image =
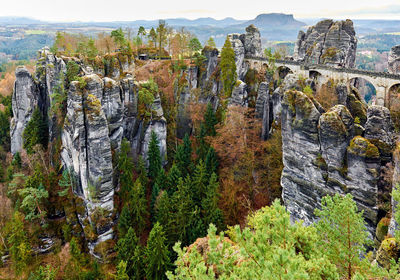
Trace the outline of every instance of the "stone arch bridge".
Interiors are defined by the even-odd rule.
[[[308,78],[308,77],[316,79],[318,82],[323,83],[330,79],[347,82],[355,78],[362,78],[369,82],[375,87],[376,93],[376,104],[389,107],[390,98],[389,97],[390,90],[395,87],[400,85],[400,75],[392,74],[384,72],[377,72],[346,68],[337,68],[325,65],[314,65],[304,64],[298,61],[280,60],[275,60],[274,64],[277,69],[285,69],[296,75]],[[268,69],[270,66],[270,61],[266,58],[245,57],[245,63],[247,63],[249,68],[257,70]]]

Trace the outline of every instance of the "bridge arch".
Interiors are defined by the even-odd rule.
[[[389,109],[392,110],[400,111],[400,80],[399,83],[391,85],[388,91],[388,98],[387,100]]]
[[[365,101],[366,103],[370,103],[375,102],[377,95],[377,89],[373,82],[372,82],[368,80],[363,77],[354,77],[348,80],[349,85],[354,87],[357,88],[361,96]]]
[[[294,72],[288,67],[284,65],[282,65],[277,68],[274,74],[274,78],[282,80],[289,74],[293,74]]]

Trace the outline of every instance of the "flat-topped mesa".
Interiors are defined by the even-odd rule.
[[[398,45],[391,48],[388,59],[388,69],[389,73],[394,74],[400,74],[400,45]]]
[[[355,64],[357,41],[353,23],[351,20],[339,21],[335,21],[328,19],[319,22],[314,26],[308,28],[307,32],[299,31],[298,38],[295,46],[294,55],[294,59],[309,64],[325,64],[336,67],[352,68]]]

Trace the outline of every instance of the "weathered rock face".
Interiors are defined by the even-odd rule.
[[[241,39],[241,35],[236,33],[234,34],[229,34],[228,37],[231,42],[232,47],[235,53],[235,60],[237,77],[239,80],[243,80],[248,69],[248,65],[245,62],[245,51],[243,43]]]
[[[282,111],[281,115],[282,127],[283,158],[284,168],[282,173],[281,182],[283,190],[282,196],[285,204],[294,220],[302,219],[308,224],[315,220],[313,209],[318,208],[322,197],[327,194],[341,193],[342,194],[351,193],[355,199],[359,209],[364,211],[364,216],[371,236],[375,235],[375,228],[378,221],[378,183],[384,155],[374,144],[378,136],[383,141],[391,139],[392,124],[386,108],[379,106],[373,106],[369,108],[365,125],[366,131],[364,137],[356,136],[354,118],[350,109],[343,105],[336,105],[325,113],[318,109],[319,105],[302,92],[294,90],[289,90],[284,93],[282,101]]]
[[[270,123],[270,102],[269,87],[268,83],[264,82],[262,82],[259,86],[257,95],[256,106],[255,111],[256,109],[256,117],[262,119],[262,128],[261,137],[264,141],[265,140],[267,139],[269,135]]]
[[[60,136],[61,131],[57,125],[57,119],[56,112],[48,112],[49,108],[54,104],[54,94],[62,94],[63,86],[65,79],[66,69],[66,65],[64,61],[60,58],[51,53],[47,47],[46,47],[38,52],[39,58],[36,65],[36,78],[38,82],[38,86],[42,100],[44,101],[40,104],[42,112],[46,115],[49,114],[49,135],[50,141],[54,140],[56,137]]]
[[[323,20],[308,29],[306,33],[300,30],[296,43],[294,53],[294,59],[300,61],[313,64],[327,64],[333,66],[350,68],[354,67],[356,54],[357,40],[355,34],[353,23],[351,20],[341,21]]]
[[[14,154],[22,149],[23,145],[23,132],[33,113],[35,109],[42,101],[39,90],[32,76],[29,72],[25,67],[18,67],[15,72],[16,78],[12,99],[12,103],[13,117],[11,121],[10,133],[11,135],[11,152]]]
[[[61,136],[61,159],[64,167],[69,170],[73,178],[74,200],[66,211],[67,219],[71,223],[71,216],[78,217],[74,222],[74,234],[81,235],[82,229],[90,251],[94,256],[99,256],[99,251],[105,242],[113,238],[114,212],[114,192],[118,185],[117,177],[113,172],[112,152],[119,150],[122,138],[126,137],[133,148],[132,155],[137,158],[141,154],[146,160],[151,131],[155,131],[160,142],[160,150],[164,165],[166,161],[166,141],[167,129],[160,98],[156,98],[152,107],[152,121],[146,121],[138,118],[138,85],[130,74],[133,70],[133,64],[121,57],[114,61],[115,67],[106,64],[95,71],[75,58],[59,58],[50,53],[48,49],[43,49],[40,54],[35,75],[36,81],[25,68],[17,68],[15,85],[12,102],[14,116],[11,127],[12,147],[13,153],[22,150],[22,138],[23,132],[35,108],[39,108],[44,115],[49,115],[51,124],[50,133],[53,137]],[[63,127],[58,127],[56,116],[61,116],[51,110],[54,94],[61,93],[63,88],[67,88],[67,111],[63,121]],[[69,85],[65,83],[64,76],[66,69],[66,63],[71,59],[79,64],[83,81],[73,81]],[[120,80],[112,80],[109,76],[117,77],[116,68],[120,73],[124,73],[124,78]],[[93,73],[104,71],[105,76]]]
[[[91,227],[95,228],[94,237],[91,235],[86,236],[89,242],[89,248],[92,254],[95,247],[98,243],[112,238],[112,220],[114,188],[112,180],[113,174],[111,147],[107,119],[102,107],[101,101],[103,94],[104,83],[96,74],[84,77],[87,84],[85,89],[79,89],[79,82],[72,82],[68,94],[68,99],[67,112],[62,137],[63,148],[61,155],[64,165],[71,173],[75,179],[74,192],[83,199],[86,211],[78,214],[80,222],[83,227]],[[104,222],[100,225],[96,223],[94,215],[101,210],[104,219],[109,222]]]
[[[388,69],[389,73],[396,74],[400,74],[400,45],[398,45],[391,48],[388,59]]]
[[[233,34],[229,34],[228,37],[232,45],[232,47],[235,53],[235,58],[236,70],[238,79],[244,81],[244,78],[249,68],[248,64],[244,61],[246,56],[253,57],[262,57],[263,55],[261,44],[261,40],[260,33],[254,25],[251,25],[246,28],[246,34],[239,34],[235,33]]]
[[[262,57],[263,55],[261,44],[261,38],[259,30],[252,24],[253,25],[249,25],[246,29],[246,33],[241,35],[241,39],[244,46],[245,54],[245,56],[254,57]]]
[[[102,109],[106,117],[108,125],[109,133],[109,137],[111,142],[111,146],[113,149],[117,149],[120,147],[124,129],[123,126],[124,115],[123,112],[123,104],[121,99],[120,90],[119,84],[113,80],[109,78],[104,78],[103,81],[104,86],[103,95],[101,99]]]
[[[243,81],[238,81],[232,91],[232,94],[229,100],[229,104],[227,105],[232,105],[246,107],[248,106],[248,101],[247,97],[248,97],[247,91],[247,87],[246,83],[242,82]]]
[[[399,151],[400,147],[397,147],[397,151],[394,154],[394,158],[393,162],[394,166],[394,169],[392,181],[392,187],[393,191],[395,189],[400,190],[400,188],[398,185],[400,182],[400,155]],[[396,209],[398,205],[398,203],[392,196],[391,200],[392,210],[392,215],[389,226],[388,232],[391,236],[395,236],[395,232],[400,229],[400,225],[396,222],[395,217]]]

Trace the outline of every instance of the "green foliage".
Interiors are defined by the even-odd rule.
[[[0,111],[0,145],[9,145],[10,141],[10,124],[9,119],[6,112]]]
[[[23,225],[24,215],[17,211],[13,215],[12,219],[7,225],[7,242],[9,246],[9,252],[13,267],[17,275],[21,274],[25,269],[30,261],[31,255],[31,247],[28,240],[28,237],[24,229],[24,223]]]
[[[210,37],[207,41],[205,45],[209,47],[211,47],[216,48],[216,44],[214,38],[212,37]]]
[[[117,270],[116,275],[114,279],[117,280],[130,280],[130,279],[126,271],[127,271],[127,262],[122,260],[121,260],[117,266],[116,268]]]
[[[218,122],[217,118],[212,105],[213,104],[209,103],[207,105],[206,111],[204,115],[204,123],[207,137],[208,136],[215,136],[216,134],[215,126]]]
[[[205,165],[207,174],[212,174],[217,172],[218,165],[219,165],[216,152],[215,151],[213,147],[210,147],[207,153],[207,155],[205,161]]]
[[[127,43],[125,37],[124,33],[122,29],[123,28],[119,28],[119,29],[114,30],[111,32],[111,36],[116,44],[121,48],[122,48],[127,45],[125,44]]]
[[[78,76],[80,71],[80,67],[75,61],[71,60],[69,61],[68,62],[66,67],[67,69],[66,76],[67,80],[69,83],[77,79]]]
[[[168,249],[166,245],[166,239],[164,231],[162,226],[158,223],[156,223],[150,233],[145,252],[146,262],[146,266],[145,270],[147,279],[152,279],[157,280],[166,279],[165,273],[168,269],[170,265],[170,261],[168,253]]]
[[[223,215],[221,210],[218,206],[219,195],[218,193],[219,185],[217,177],[215,173],[212,173],[208,183],[207,190],[204,197],[201,202],[202,214],[204,224],[207,228],[210,224],[214,224],[220,231],[223,227]]]
[[[118,223],[118,229],[119,237],[122,238],[126,235],[127,232],[131,225],[131,219],[132,221],[131,212],[128,203],[126,203],[123,207],[121,211]]]
[[[24,144],[23,145],[26,150],[28,154],[33,154],[33,147],[38,144],[41,144],[44,149],[47,149],[48,139],[48,124],[47,119],[40,111],[38,107],[34,111],[30,121],[27,124],[24,130],[23,135],[23,140]]]
[[[249,217],[248,226],[241,230],[238,225],[230,230],[230,237],[232,241],[226,239],[223,233],[218,236],[214,225],[210,226],[206,241],[207,245],[202,245],[205,250],[200,251],[196,244],[190,251],[186,248],[182,250],[179,243],[173,249],[178,253],[175,274],[168,272],[168,279],[215,279],[217,274],[219,279],[339,279],[335,268],[316,246],[317,236],[316,228],[310,227],[304,227],[301,223],[291,224],[289,214],[277,199],[270,207],[265,207]]]
[[[63,197],[67,195],[70,187],[71,187],[72,183],[72,182],[69,171],[66,169],[64,169],[62,175],[62,176],[59,181],[58,184],[63,190],[59,192],[58,193],[59,196]]]
[[[188,45],[189,49],[193,52],[197,52],[201,50],[202,48],[202,46],[200,42],[197,37],[195,37],[190,40]]]
[[[118,154],[118,158],[117,163],[119,173],[120,185],[120,191],[122,195],[123,198],[125,198],[129,192],[132,186],[133,180],[133,174],[134,164],[132,159],[130,155],[131,153],[130,142],[124,138],[122,141],[120,151]]]
[[[143,251],[144,251],[142,247],[139,243],[139,241],[135,234],[134,230],[130,227],[128,230],[126,235],[118,240],[117,247],[117,258],[119,262],[123,261],[126,262],[126,272],[131,279],[138,279],[136,280],[142,279],[144,273],[143,262]]]
[[[235,59],[235,54],[230,41],[228,37],[227,37],[224,45],[221,52],[221,60],[220,64],[221,70],[221,74],[225,96],[230,97],[232,92],[232,90],[236,82],[237,78]]]
[[[399,207],[400,197],[400,184],[398,183],[397,182],[395,186],[392,190],[392,194],[393,200],[397,202],[396,206],[396,210],[394,212],[394,217],[397,224],[400,224],[400,211]],[[397,242],[400,242],[400,231],[396,231],[395,233],[395,237]]]
[[[46,211],[42,209],[43,200],[48,198],[48,193],[41,183],[38,188],[32,187],[26,187],[18,191],[18,192],[22,199],[22,202],[20,206],[21,210],[23,210],[25,214],[25,219],[31,221],[36,220],[34,219],[39,219],[43,220],[46,215]]]
[[[51,269],[53,268],[49,265],[45,266],[39,266],[39,267],[36,271],[31,273],[28,278],[28,280],[55,280],[56,278],[56,276],[57,270]]]
[[[160,153],[159,142],[157,135],[153,130],[151,134],[148,151],[148,159],[147,157],[148,163],[148,176],[153,179],[155,179],[162,168],[162,162]]]
[[[13,157],[12,165],[17,168],[20,169],[22,164],[22,160],[20,154],[20,152],[16,152],[14,156]]]
[[[358,211],[357,207],[350,194],[343,197],[336,193],[334,197],[328,196],[321,199],[321,210],[316,209],[315,214],[320,220],[314,225],[319,235],[317,245],[331,263],[335,264],[341,277],[348,277],[345,279],[350,279],[354,276],[356,272],[362,273],[365,268],[364,264],[359,256],[365,254],[365,246],[370,244],[365,223],[362,216],[363,213]]]
[[[131,216],[132,220],[131,224],[135,225],[136,233],[140,236],[145,228],[147,219],[149,215],[147,207],[147,202],[145,194],[145,188],[138,179],[136,181],[131,191],[130,196],[130,202]]]
[[[175,156],[175,160],[176,164],[182,175],[182,177],[186,177],[186,175],[190,174],[193,169],[193,165],[191,156],[192,154],[192,146],[191,148],[192,143],[191,142],[188,134],[185,134],[182,144],[178,145]]]
[[[152,118],[152,111],[151,107],[154,102],[155,98],[155,97],[158,93],[158,87],[156,83],[154,82],[152,78],[151,78],[146,82],[141,84],[141,89],[140,87],[138,95],[139,101],[139,105],[143,104],[146,110],[145,112],[146,116],[151,116]]]

